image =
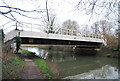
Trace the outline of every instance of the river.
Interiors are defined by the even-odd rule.
[[[37,55],[44,58],[45,60],[46,58],[46,63],[50,69],[56,76],[57,78],[70,79],[118,79],[118,59],[112,58],[103,57],[93,56],[95,55],[91,56],[82,56],[78,54],[73,53],[75,52],[64,50],[64,51],[53,49],[48,49],[40,47],[23,47],[25,48],[29,49],[28,50],[36,52]],[[68,46],[64,46],[63,48],[69,48]],[[56,46],[52,47],[55,48],[56,48]]]

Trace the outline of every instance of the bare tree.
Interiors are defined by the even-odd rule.
[[[112,24],[106,20],[100,20],[102,21],[98,21],[93,24],[91,28],[92,28],[95,34],[102,34],[106,37],[107,34],[110,35],[110,31],[112,27],[113,28]]]
[[[91,18],[93,14],[94,16],[94,14],[99,16],[104,14],[103,13],[105,14],[103,15],[109,19],[115,19],[116,16],[118,16],[118,4],[120,0],[80,0],[76,6],[75,8],[81,11],[83,11],[87,14],[90,15],[91,13]],[[114,13],[115,16],[113,16]]]
[[[91,26],[93,34],[100,34],[99,30],[100,31],[99,29],[99,25],[96,23],[95,23]]]
[[[49,21],[48,23],[48,19],[45,15],[44,17],[43,20],[44,18],[43,22],[44,26],[44,30],[43,31],[49,34],[50,33],[58,33],[58,32],[60,28],[59,27],[59,23],[58,25],[56,16],[49,14]]]
[[[100,21],[96,21],[98,22],[93,23],[91,27],[93,35],[94,34],[102,34],[104,33],[100,32],[100,24],[101,26]]]
[[[76,21],[66,20],[68,21],[63,22],[62,29],[67,30],[63,33],[66,34],[71,35],[72,34],[77,35],[77,31],[79,26],[78,25]]]
[[[97,34],[100,34],[104,36],[104,37],[107,41],[107,46],[110,47],[115,47],[116,45],[116,37],[110,33],[112,32],[110,31],[113,27],[111,23],[105,20],[100,20],[102,21],[98,21],[94,23],[92,28],[94,29],[92,30],[96,31],[95,33],[95,35],[97,31]]]
[[[47,12],[46,13],[46,17],[45,15],[43,19],[44,19],[43,23],[44,22],[45,29],[43,30],[47,33],[58,33],[59,27],[59,26],[56,21],[57,19],[55,15],[49,13],[48,4],[48,0],[46,0],[46,8]]]

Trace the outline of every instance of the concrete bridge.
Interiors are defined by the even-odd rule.
[[[34,27],[35,26],[30,25],[30,28],[28,25],[24,25],[24,26],[21,27],[21,26],[16,27],[20,30],[15,30],[15,28],[12,30],[9,29],[11,28],[7,28],[7,30],[11,30],[9,32],[5,34],[5,37],[4,42],[6,42],[13,39],[13,38],[17,36],[21,37],[22,41],[22,44],[29,44],[44,45],[79,45],[81,47],[95,48],[99,48],[102,44],[105,45],[106,45],[106,41],[105,40],[103,36],[102,38],[102,35],[89,34],[77,32],[73,30],[67,29],[60,29],[60,31],[56,34],[51,33],[47,33],[40,31],[38,31],[39,30]],[[37,31],[32,31],[36,29]],[[21,29],[22,28],[24,29]]]
[[[41,32],[21,31],[13,30],[11,31],[5,35],[5,42],[6,42],[13,39],[13,38],[17,36],[21,37],[22,41],[22,44],[39,44],[44,45],[42,44],[47,45],[78,45],[82,47],[92,47],[99,48],[101,44],[107,45],[106,44],[106,43],[104,39],[98,36],[94,37],[76,36],[70,35],[56,34],[48,33],[50,34]]]

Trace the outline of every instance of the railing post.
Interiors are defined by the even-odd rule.
[[[78,36],[78,30],[76,33],[76,36]]]
[[[64,32],[63,28],[61,34],[63,34],[63,30]]]
[[[98,36],[99,40],[100,38],[99,37],[99,33]]]
[[[61,28],[60,31],[57,33],[61,34]]]
[[[84,33],[82,31],[82,37],[84,37]]]
[[[91,38],[93,38],[93,34],[91,34]]]
[[[85,33],[85,38],[86,36],[86,31]]]
[[[67,35],[70,35],[70,32],[68,28],[67,31]]]
[[[95,33],[95,38],[97,38],[97,35]]]

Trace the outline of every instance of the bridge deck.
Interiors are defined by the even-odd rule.
[[[105,39],[97,38],[98,37],[94,38],[89,37],[75,36],[68,35],[58,34],[50,34],[49,32],[49,34],[42,32],[36,32],[26,31],[22,31],[21,30],[20,35],[19,35],[19,31],[16,31],[14,30],[5,35],[5,42],[12,39],[17,36],[19,36],[22,38],[27,38],[31,39],[30,38],[35,39],[39,39],[43,40],[41,39],[48,40],[54,40],[69,41],[84,42],[97,43],[106,45],[105,41],[103,40]]]

